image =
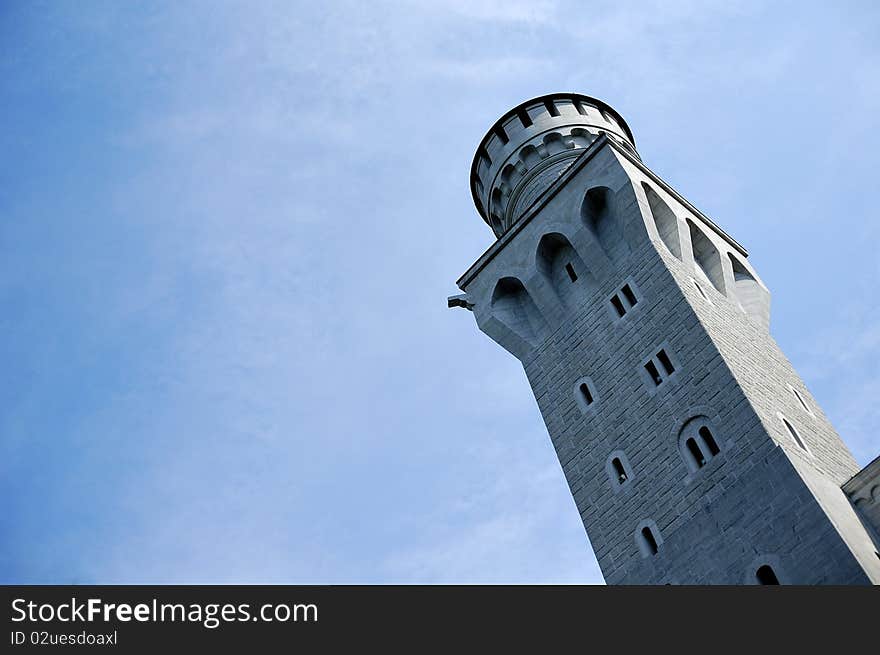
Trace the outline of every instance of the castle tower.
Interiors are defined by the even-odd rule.
[[[576,94],[552,94],[525,102],[502,116],[483,138],[472,164],[470,183],[475,205],[498,239],[456,282],[464,294],[449,298],[449,305],[471,309],[481,330],[521,361],[606,581],[610,584],[866,584],[879,582],[880,463],[872,463],[863,472],[769,333],[770,294],[749,261],[747,250],[642,163],[629,128],[618,112],[599,100]]]

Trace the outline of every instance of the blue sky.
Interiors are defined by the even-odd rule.
[[[535,95],[567,89],[603,98],[627,117],[644,161],[745,245],[773,297],[772,332],[862,464],[880,452],[880,283],[876,202],[880,104],[880,10],[875,3],[540,2],[457,2],[197,3],[4,3],[0,11],[0,151],[0,299],[2,303],[0,447],[0,583],[89,583],[602,582],[600,574],[519,363],[478,331],[468,313],[445,308],[456,278],[494,239],[472,206],[467,183],[470,158],[483,133],[505,109]]]

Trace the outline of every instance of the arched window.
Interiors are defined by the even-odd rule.
[[[708,418],[704,416],[698,416],[687,421],[679,433],[679,448],[686,465],[691,472],[695,472],[701,469],[717,456],[721,454],[721,450]]]
[[[704,442],[709,449],[710,454],[713,456],[718,455],[720,451],[709,428],[704,425],[699,428],[698,433],[703,439]]]
[[[642,186],[648,200],[651,213],[660,238],[669,251],[680,260],[681,256],[681,249],[678,228],[678,218],[663,200],[648,184],[643,182]]]
[[[624,467],[620,458],[616,457],[612,459],[612,466],[617,478],[618,483],[622,484],[626,482],[628,478]]]
[[[736,295],[745,312],[765,326],[769,326],[769,294],[748,270],[742,261],[729,252],[728,257],[731,264],[734,280]]]
[[[632,469],[624,452],[620,450],[616,450],[609,455],[606,461],[605,469],[612,487],[613,491],[617,492],[631,483],[634,478]]]
[[[757,569],[755,576],[759,585],[780,585],[779,581],[772,567],[768,564],[764,564]]]
[[[629,253],[629,246],[624,236],[619,216],[617,215],[615,194],[608,187],[594,187],[586,193],[581,208],[581,216],[585,224],[600,244],[608,258],[614,261],[627,257]]]
[[[691,220],[687,220],[691,238],[694,260],[697,272],[716,288],[720,293],[725,294],[725,288],[720,254],[712,242]]]
[[[576,403],[583,413],[587,413],[592,411],[597,401],[597,395],[595,386],[589,377],[583,377],[576,381],[574,387],[574,394]]]
[[[539,243],[536,256],[536,264],[539,271],[550,284],[557,296],[563,304],[570,306],[576,305],[579,299],[585,299],[595,288],[594,278],[585,263],[564,235],[557,233],[543,235]]]
[[[499,280],[494,291],[491,302],[493,316],[511,330],[531,344],[535,345],[539,335],[543,333],[546,325],[538,308],[519,279],[511,277],[506,277]]]
[[[645,520],[640,523],[636,531],[636,541],[642,556],[647,558],[657,554],[662,543],[662,539],[655,523],[650,520]]]
[[[591,393],[587,384],[582,382],[579,386],[580,393],[586,404],[592,404],[593,400],[593,397]]]

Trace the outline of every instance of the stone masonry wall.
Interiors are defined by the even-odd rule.
[[[783,583],[864,583],[870,581],[827,511],[833,504],[817,500],[817,484],[807,484],[798,467],[808,465],[838,485],[856,469],[852,458],[767,332],[747,317],[732,299],[704,287],[711,303],[701,297],[692,280],[693,257],[677,260],[661,245],[638,184],[646,179],[623,154],[600,142],[600,151],[588,154],[559,181],[553,195],[464,285],[481,329],[521,359],[607,583],[751,583],[760,564],[772,565]],[[565,236],[591,271],[580,273],[585,290],[574,305],[561,303],[550,282],[537,270],[534,253],[542,236],[553,231]],[[579,216],[585,190],[603,184],[615,193],[614,209],[630,251],[623,259],[609,257]],[[503,323],[493,301],[498,279],[509,276],[519,279],[543,319],[532,335],[516,332],[517,325]],[[705,416],[722,451],[704,467],[690,472],[679,447],[679,431],[694,416]],[[793,384],[813,409],[816,429],[801,430],[813,455],[801,455],[774,412],[801,422],[796,398],[786,387]],[[669,353],[677,370],[658,388],[645,376],[642,365],[662,347]],[[622,318],[617,318],[607,299],[628,281],[640,301]],[[659,553],[646,557],[637,545],[636,532],[647,520],[658,530]],[[621,450],[633,475],[621,486],[606,472],[610,454]],[[589,375],[596,399],[586,412],[576,399],[576,382]],[[690,246],[682,225],[683,245]]]

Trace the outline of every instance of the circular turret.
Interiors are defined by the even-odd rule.
[[[507,231],[544,190],[550,186],[601,133],[606,133],[638,157],[633,136],[625,121],[612,107],[597,99],[575,93],[556,93],[533,98],[506,112],[484,136],[475,154],[471,169],[470,185],[475,204],[480,214],[498,237]]]

